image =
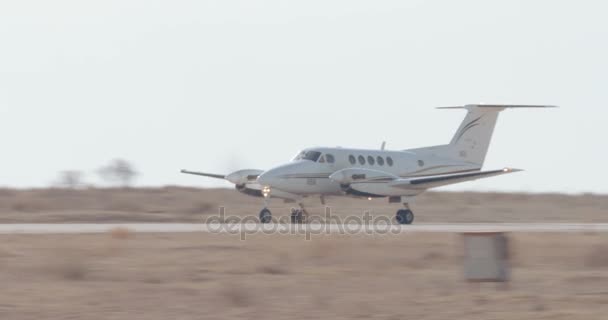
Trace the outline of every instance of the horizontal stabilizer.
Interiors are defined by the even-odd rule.
[[[557,108],[557,106],[551,105],[518,105],[498,104],[467,104],[469,105],[459,106],[437,107],[437,109],[460,109],[483,108],[496,108],[500,109],[517,108]]]

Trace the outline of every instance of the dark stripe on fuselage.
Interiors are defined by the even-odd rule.
[[[464,127],[463,128],[456,139],[455,142],[458,142],[463,135],[470,129],[478,125],[480,125],[476,122],[481,119],[484,116],[481,116],[476,119],[470,122]]]

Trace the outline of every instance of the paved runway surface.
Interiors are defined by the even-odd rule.
[[[318,224],[247,224],[239,225],[217,224],[156,223],[125,223],[123,224],[0,224],[0,234],[55,234],[78,233],[101,233],[110,231],[117,228],[126,228],[134,232],[162,233],[181,232],[235,233],[265,233],[292,234],[297,232],[363,234],[370,233],[391,233],[432,232],[455,233],[466,232],[494,232],[498,231],[507,232],[608,232],[608,223],[529,223],[479,224],[416,224],[407,226],[395,225],[368,225],[350,224],[346,225],[330,224],[326,225]]]

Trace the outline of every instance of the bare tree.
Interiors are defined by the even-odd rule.
[[[83,185],[83,178],[84,174],[80,171],[74,170],[67,170],[59,173],[57,184],[60,187],[70,189],[75,189]]]
[[[114,159],[107,165],[100,168],[98,172],[102,179],[112,184],[117,183],[124,187],[130,186],[132,182],[136,177],[138,173],[134,168],[132,164],[127,161],[123,159]]]

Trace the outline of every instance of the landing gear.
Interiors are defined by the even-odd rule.
[[[406,208],[398,210],[396,214],[396,219],[399,224],[408,224],[408,225],[412,223],[414,219],[414,215],[406,203]]]
[[[270,188],[268,187],[264,187],[262,191],[262,192],[264,199],[264,208],[260,211],[259,216],[260,223],[267,224],[265,223],[270,223],[272,220],[272,214],[270,210],[268,208],[270,200]]]
[[[261,223],[270,223],[272,219],[272,215],[270,210],[266,208],[263,208],[259,214],[259,219]]]
[[[305,214],[303,209],[300,209],[292,208],[290,217],[291,219],[291,223],[295,223],[293,224],[300,223],[304,223],[306,219]]]

